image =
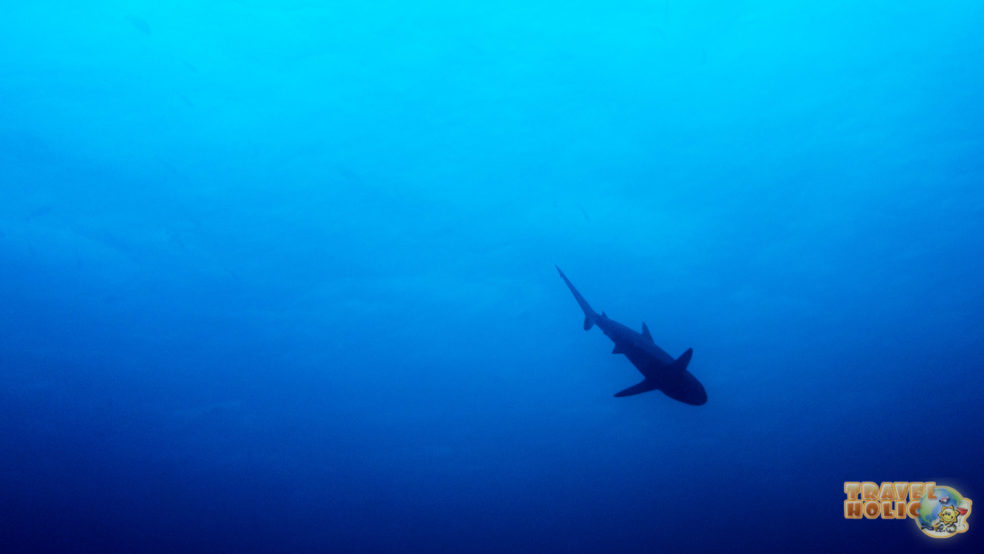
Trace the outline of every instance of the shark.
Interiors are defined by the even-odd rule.
[[[655,344],[647,325],[643,321],[640,333],[608,317],[605,312],[596,313],[559,267],[555,266],[558,272],[570,290],[584,314],[583,329],[588,331],[597,325],[615,344],[611,354],[622,354],[633,364],[644,377],[642,381],[615,394],[614,397],[627,397],[659,389],[668,397],[690,405],[704,405],[707,401],[707,395],[703,385],[687,370],[693,354],[693,349],[689,348],[675,359]]]

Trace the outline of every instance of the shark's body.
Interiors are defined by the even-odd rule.
[[[596,324],[615,344],[612,354],[624,354],[629,360],[644,376],[644,381],[615,394],[616,397],[630,396],[653,390],[661,390],[669,397],[691,405],[701,405],[706,403],[707,395],[701,383],[686,369],[693,354],[691,348],[675,360],[655,344],[645,323],[642,324],[642,332],[637,332],[611,319],[603,311],[600,315],[592,309],[558,266],[558,271],[585,314],[584,329],[589,330]]]

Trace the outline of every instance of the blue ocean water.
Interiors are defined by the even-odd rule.
[[[388,2],[264,0],[40,2],[6,3],[0,22],[0,547],[3,552],[470,552],[968,551],[982,544],[984,522],[949,540],[929,540],[911,522],[843,519],[843,481],[937,481],[983,503],[984,189],[984,5],[978,2],[615,1]],[[582,332],[580,311],[553,267],[561,266],[595,308],[638,330],[645,320],[658,344],[674,356],[693,346],[690,370],[706,386],[709,402],[694,408],[658,393],[612,398],[640,376],[599,331]]]

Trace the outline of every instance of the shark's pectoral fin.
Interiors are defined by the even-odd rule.
[[[635,395],[654,390],[658,388],[653,382],[647,379],[637,384],[623,390],[613,395],[616,397],[622,397]]]
[[[583,325],[585,331],[589,330],[593,327],[594,323],[593,319],[590,315],[586,315]]]
[[[688,348],[682,355],[670,364],[671,371],[682,372],[687,369],[693,354],[693,348]]]

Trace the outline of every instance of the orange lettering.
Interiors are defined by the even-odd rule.
[[[862,500],[870,501],[871,500],[877,500],[878,486],[873,482],[863,482],[861,485],[861,494]]]
[[[894,485],[896,497],[896,500],[901,501],[905,501],[906,497],[908,491],[909,483],[905,482],[895,482]]]
[[[844,491],[847,496],[848,500],[857,499],[860,491],[861,486],[859,482],[844,482]]]
[[[847,519],[860,519],[862,516],[862,505],[861,501],[855,500],[846,500],[844,503],[844,517]]]

